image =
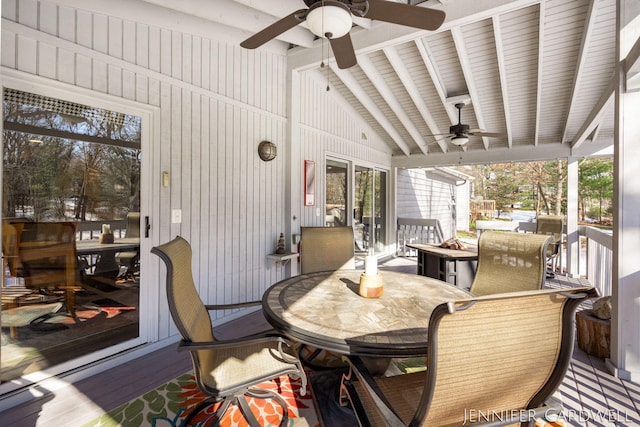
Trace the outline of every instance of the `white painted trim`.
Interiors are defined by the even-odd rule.
[[[559,158],[566,158],[572,154],[568,144],[547,144],[536,147],[531,146],[508,148],[494,148],[491,150],[457,151],[451,150],[447,153],[442,154],[438,153],[433,153],[428,156],[418,155],[413,155],[408,157],[394,156],[392,159],[392,166],[402,168],[419,168],[432,166],[465,165],[488,163],[555,160]]]

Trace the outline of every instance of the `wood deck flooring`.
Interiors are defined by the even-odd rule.
[[[73,427],[81,425],[133,398],[146,392],[191,369],[191,365],[188,355],[175,350],[174,344],[89,378],[53,391],[39,390],[42,396],[7,410],[0,412],[0,425],[24,427],[40,426]],[[576,346],[572,362],[566,377],[557,393],[563,403],[568,419],[565,426],[640,426],[640,385],[616,378],[608,373],[603,360],[588,355]],[[255,311],[218,328],[217,333],[224,338],[234,336],[237,332],[252,333],[268,327],[260,311]],[[395,258],[381,265],[381,268],[415,273],[415,259]],[[564,280],[560,278],[548,284],[553,287]],[[330,420],[325,420],[327,427],[343,423],[332,424]],[[533,343],[532,351],[536,350]]]

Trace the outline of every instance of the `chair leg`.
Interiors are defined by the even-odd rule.
[[[223,417],[232,404],[237,406],[250,427],[262,427],[262,424],[256,418],[251,410],[248,402],[246,396],[254,398],[275,400],[282,408],[282,418],[279,427],[286,427],[288,424],[288,406],[282,397],[275,393],[267,390],[253,388],[248,390],[243,394],[235,396],[229,396],[223,400],[219,408],[205,420],[204,425],[208,425],[219,426]],[[189,426],[196,415],[209,406],[219,402],[217,399],[210,398],[203,401],[193,408],[184,420],[182,426]],[[211,425],[206,423],[210,420],[214,421]]]
[[[215,398],[209,398],[204,400],[194,407],[186,417],[181,425],[185,426],[189,426],[194,417],[203,410],[207,407],[214,404],[218,402]],[[215,416],[221,411],[219,410],[225,409],[220,413],[224,414],[228,408],[231,402],[231,399],[225,399],[222,404],[220,408],[212,415]]]

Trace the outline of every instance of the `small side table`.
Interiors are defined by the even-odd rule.
[[[276,266],[282,267],[287,265],[292,259],[297,259],[299,254],[294,252],[286,252],[288,253],[279,254],[273,253],[267,255],[267,258],[275,262]],[[291,262],[291,276],[298,276],[298,269],[297,262]]]

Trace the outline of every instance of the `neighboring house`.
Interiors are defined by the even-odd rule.
[[[419,169],[399,169],[397,177],[397,218],[412,218],[435,219],[439,220],[445,239],[453,237],[457,230],[469,230],[469,201],[471,176],[449,168],[423,168]]]

